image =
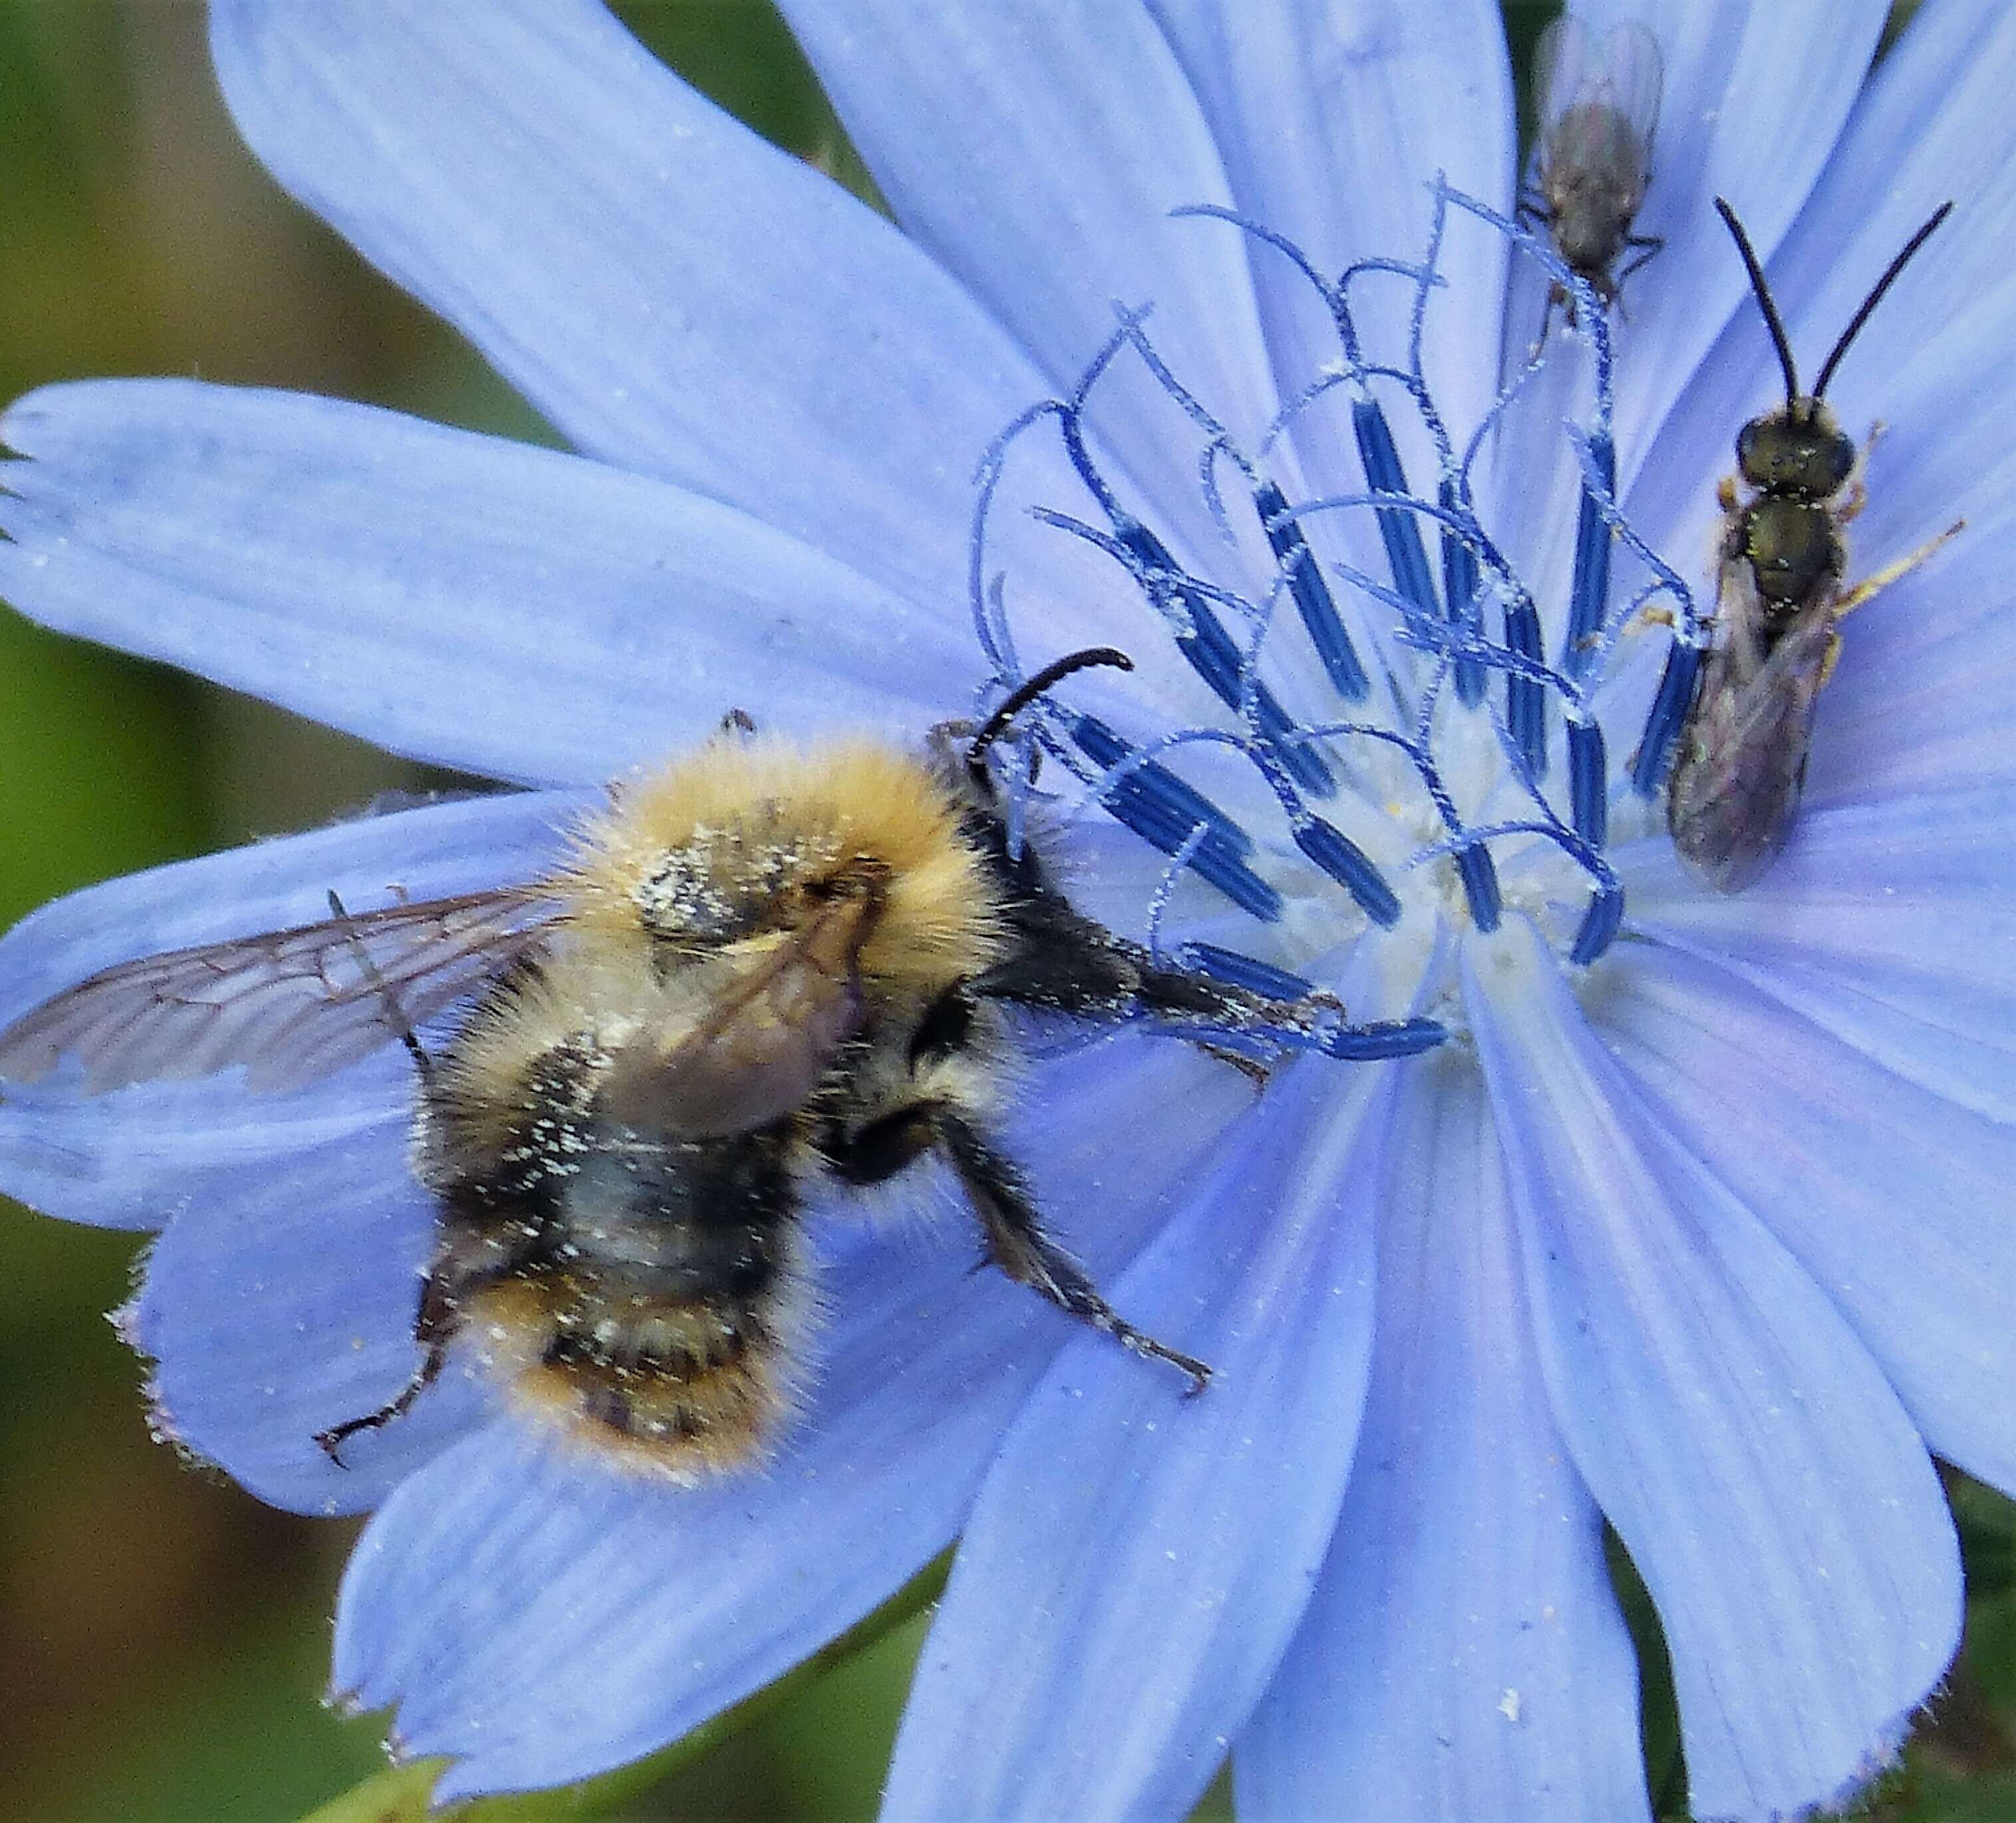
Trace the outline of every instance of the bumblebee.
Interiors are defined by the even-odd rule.
[[[1918,229],[1867,294],[1829,355],[1811,394],[1801,391],[1787,337],[1753,249],[1730,205],[1718,197],[1715,204],[1737,243],[1784,372],[1786,403],[1746,423],[1736,441],[1737,465],[1748,499],[1726,478],[1718,490],[1723,517],[1714,639],[1682,730],[1668,791],[1667,823],[1678,853],[1709,886],[1726,894],[1743,891],[1762,875],[1785,845],[1802,791],[1818,697],[1839,652],[1839,618],[1921,563],[1962,527],[1958,524],[1851,589],[1841,588],[1849,558],[1842,528],[1861,507],[1858,452],[1823,398],[1841,358],[1888,289],[1953,206],[1946,203]]]
[[[1195,1037],[1313,1030],[1337,1011],[1323,996],[1282,1003],[1156,961],[1072,909],[1030,848],[1012,848],[986,753],[1013,715],[1069,668],[1125,660],[1103,650],[1060,661],[1014,694],[961,752],[948,737],[921,755],[863,738],[803,748],[733,731],[639,784],[616,791],[551,877],[499,892],[349,913],[333,897],[325,922],[145,959],[99,973],[0,1032],[0,1076],[28,1080],[78,1053],[91,1089],[243,1065],[254,1089],[309,1082],[398,1036],[416,1067],[415,1169],[436,1203],[437,1232],[414,1314],[417,1366],[394,1397],[319,1436],[330,1456],[406,1411],[463,1346],[520,1407],[577,1440],[684,1480],[745,1461],[774,1438],[791,1407],[810,1292],[801,1209],[815,1188],[880,1184],[930,1155],[949,1163],[977,1216],[988,1262],[1069,1313],[1204,1386],[1211,1369],[1128,1324],[1048,1233],[1022,1174],[992,1136],[1016,1053],[1015,1008],[1096,1022],[1143,1018]],[[416,1028],[459,1007],[443,1042],[423,1046]]]

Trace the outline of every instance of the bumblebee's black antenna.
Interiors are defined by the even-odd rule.
[[[1780,359],[1786,384],[1786,398],[1788,411],[1795,408],[1800,396],[1794,359],[1786,330],[1772,297],[1762,269],[1744,229],[1727,201],[1719,196],[1714,200],[1715,207],[1731,232],[1742,258]]]
[[[1006,730],[1023,709],[1060,681],[1078,671],[1096,667],[1108,667],[1130,672],[1135,668],[1129,657],[1114,647],[1095,647],[1067,654],[1047,665],[1010,694],[993,712],[975,735],[967,752],[966,764],[969,775],[984,787],[988,784],[984,754]]]
[[[1943,204],[1920,227],[1894,259],[1861,304],[1824,363],[1812,395],[1816,400],[1823,395],[1834,370],[1849,345],[1905,266],[1954,207],[1950,200]]]

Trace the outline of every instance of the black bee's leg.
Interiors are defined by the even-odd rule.
[[[455,1325],[455,1298],[446,1280],[431,1272],[423,1283],[413,1335],[426,1350],[420,1366],[393,1399],[374,1411],[316,1433],[315,1442],[338,1467],[347,1467],[339,1453],[342,1445],[353,1436],[383,1427],[403,1414],[440,1374]]]
[[[1305,1030],[1320,1016],[1341,1011],[1334,998],[1316,993],[1294,1001],[1273,1000],[1196,971],[1161,967],[1140,947],[1097,931],[1073,913],[1065,914],[1084,929],[1072,931],[1061,923],[1009,960],[970,980],[966,990],[977,998],[1001,1000],[1086,1018],[1147,1016],[1168,1029],[1208,1043],[1212,1036],[1269,1028]]]
[[[819,1151],[839,1177],[851,1184],[866,1186],[882,1183],[900,1173],[939,1144],[939,1103],[918,1102],[879,1119],[850,1135],[835,1126],[822,1133],[816,1142]]]
[[[993,1150],[961,1115],[941,1106],[934,1120],[938,1140],[953,1164],[982,1223],[990,1261],[1012,1279],[1036,1291],[1074,1317],[1108,1334],[1139,1355],[1168,1362],[1190,1377],[1192,1392],[1203,1391],[1213,1371],[1207,1364],[1167,1346],[1129,1324],[1107,1303],[1080,1266],[1046,1234],[1023,1178],[1013,1163]]]

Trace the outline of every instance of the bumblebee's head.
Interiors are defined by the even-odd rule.
[[[1842,431],[1831,410],[1818,399],[1797,397],[1790,405],[1761,415],[1746,423],[1736,440],[1736,455],[1742,479],[1755,488],[1784,497],[1812,501],[1828,499],[1846,484],[1855,465],[1856,451],[1852,441]]]

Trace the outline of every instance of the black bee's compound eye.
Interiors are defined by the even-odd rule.
[[[1734,446],[1739,470],[1744,480],[1752,486],[1763,486],[1764,481],[1760,471],[1765,463],[1758,448],[1763,431],[1771,422],[1767,417],[1748,420],[1739,432]]]

